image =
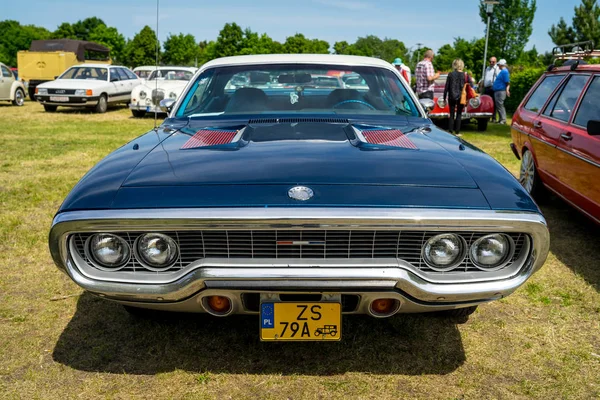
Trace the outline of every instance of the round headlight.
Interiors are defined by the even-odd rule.
[[[479,97],[474,97],[469,100],[469,103],[472,108],[477,108],[481,105],[481,101]]]
[[[174,264],[178,257],[178,248],[176,242],[170,237],[164,234],[158,233],[149,233],[141,236],[137,239],[136,248],[136,254],[140,262],[148,269],[154,271],[163,271],[169,268]]]
[[[439,108],[445,108],[446,106],[446,102],[441,96],[439,99],[438,97],[437,104]]]
[[[147,94],[144,90],[141,90],[139,93],[140,98],[146,98]]]
[[[87,248],[91,259],[96,267],[103,270],[108,270],[112,271],[120,269],[126,265],[130,258],[131,251],[128,243],[121,237],[111,234],[101,233],[103,234],[95,234],[88,239],[88,244]]]
[[[449,271],[457,267],[464,260],[466,249],[466,242],[461,236],[454,234],[447,233],[434,236],[427,241],[423,249],[422,255],[425,262],[430,268],[436,271],[441,272]]]
[[[470,252],[471,259],[476,267],[482,270],[491,271],[504,267],[512,255],[514,247],[512,240],[509,236],[502,234],[489,234],[478,239],[471,245]]]
[[[172,99],[176,99],[177,95],[175,92],[171,92],[168,97]]]

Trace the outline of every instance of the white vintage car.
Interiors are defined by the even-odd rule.
[[[166,98],[176,100],[180,94],[194,75],[198,68],[190,67],[160,67],[155,71],[153,71],[145,82],[134,89],[131,94],[130,108],[134,117],[143,117],[148,112],[165,113],[159,106],[160,101]]]
[[[46,112],[55,112],[58,106],[93,108],[98,113],[105,113],[109,104],[128,103],[132,89],[139,85],[140,79],[127,67],[102,64],[83,64],[69,68],[60,76],[56,80],[38,85],[36,89],[36,100],[42,104]]]
[[[11,101],[13,105],[20,106],[24,105],[25,95],[25,88],[22,82],[18,81],[11,70],[4,64],[0,62],[0,101]]]

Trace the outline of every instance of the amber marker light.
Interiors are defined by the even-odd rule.
[[[87,89],[86,91],[86,95],[88,96],[92,96],[93,92],[91,89]]]
[[[213,295],[215,296],[209,296],[207,300],[208,305],[211,310],[217,313],[225,313],[229,311],[231,307],[231,303],[228,297]]]
[[[396,311],[397,307],[397,300],[389,298],[385,298],[383,299],[377,299],[372,302],[370,307],[373,314],[382,316],[386,316],[390,315]]]

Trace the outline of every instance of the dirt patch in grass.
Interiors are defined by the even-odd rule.
[[[134,318],[117,305],[86,294],[54,267],[47,249],[47,233],[55,210],[77,180],[99,159],[152,127],[153,119],[134,120],[127,109],[116,109],[102,115],[74,111],[45,114],[39,104],[29,102],[23,107],[0,107],[0,249],[0,398],[113,398],[134,399],[161,398],[254,399],[441,398],[445,399],[600,398],[600,262],[597,256],[600,228],[554,197],[542,204],[551,232],[551,253],[545,266],[522,288],[508,298],[481,306],[464,326],[440,317],[421,315],[400,315],[387,321],[361,317],[343,318],[344,339],[339,343],[261,343],[258,339],[258,322],[255,317],[214,318],[204,315],[157,315],[152,319]],[[477,132],[474,127],[465,127],[463,138],[499,159],[514,174],[520,165],[509,150],[510,134],[507,126],[491,125],[487,133]]]

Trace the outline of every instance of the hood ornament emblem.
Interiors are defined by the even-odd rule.
[[[292,199],[300,201],[306,201],[313,197],[314,193],[312,189],[308,187],[302,186],[296,186],[288,190],[288,196]]]

